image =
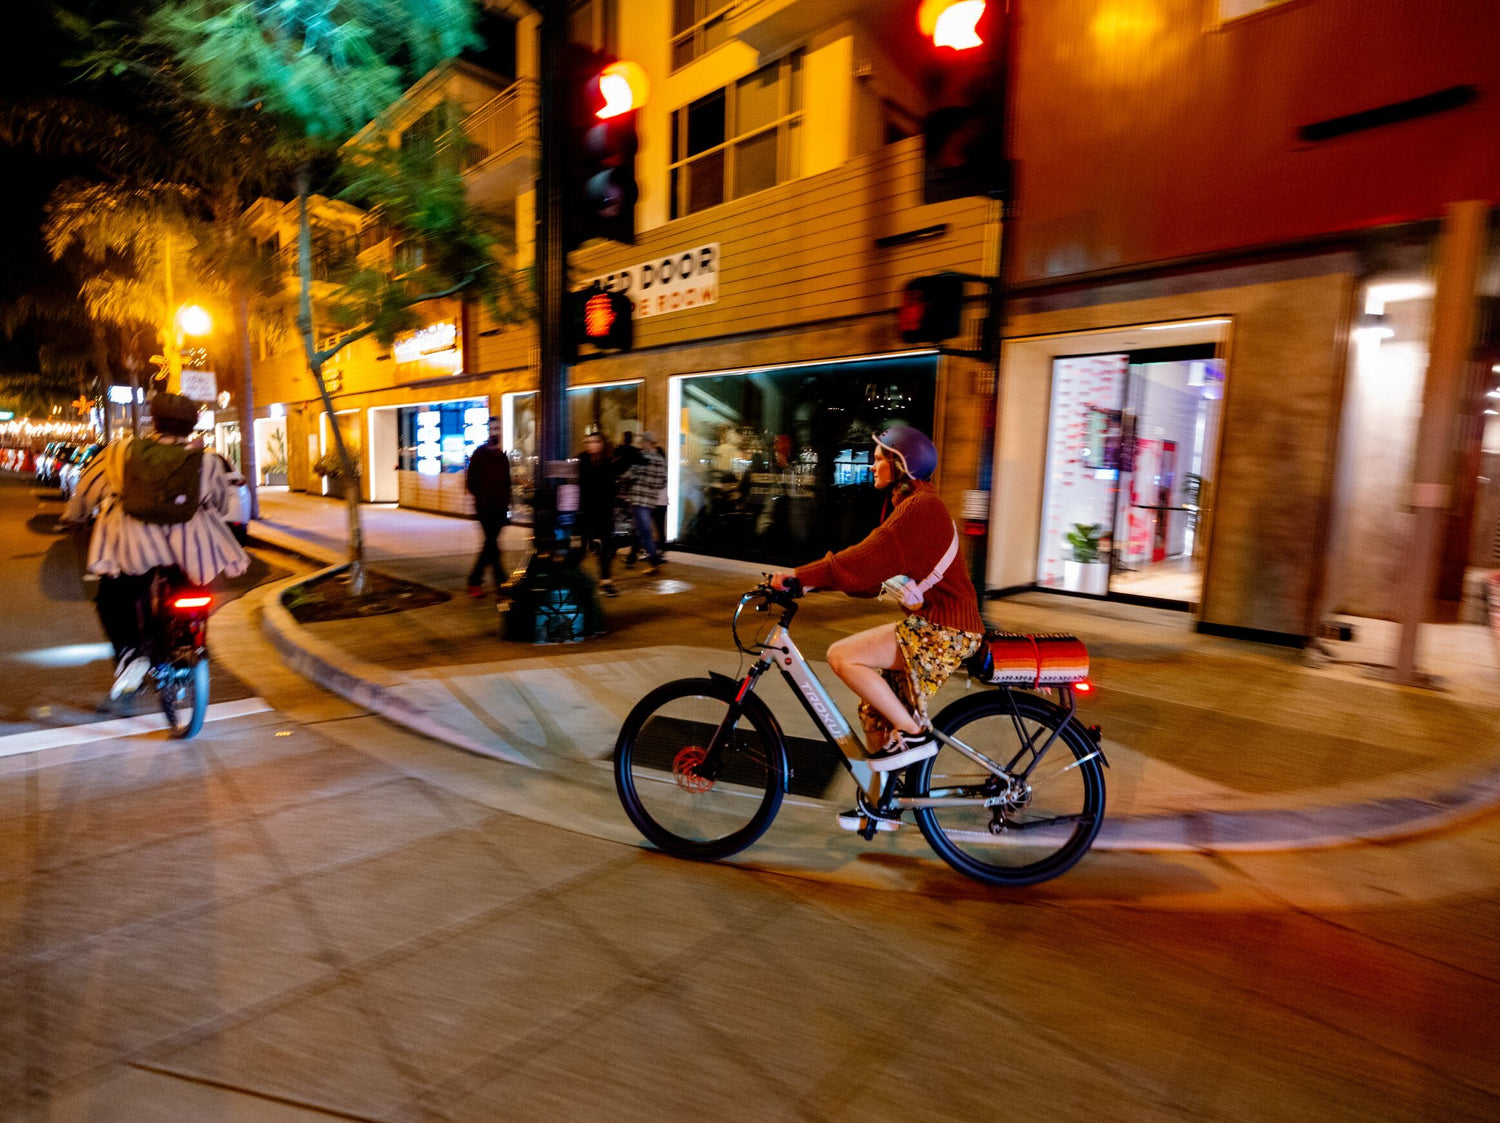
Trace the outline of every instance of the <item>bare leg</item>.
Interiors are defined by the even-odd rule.
[[[895,730],[911,734],[920,733],[920,726],[880,672],[904,665],[903,658],[896,640],[896,623],[869,629],[835,642],[828,650],[828,662],[835,674],[888,721]]]

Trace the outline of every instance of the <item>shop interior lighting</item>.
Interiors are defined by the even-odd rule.
[[[1183,322],[1152,325],[1147,325],[1143,330],[1172,330],[1192,328],[1206,326],[1213,326],[1226,324],[1230,322],[1227,317],[1219,317]]]
[[[1375,313],[1367,312],[1362,315],[1354,332],[1354,337],[1380,340],[1393,337],[1396,331],[1387,324],[1385,313]]]
[[[1432,297],[1435,291],[1432,282],[1416,281],[1414,282],[1396,282],[1372,285],[1366,290],[1364,311],[1368,314],[1383,314],[1387,304]]]

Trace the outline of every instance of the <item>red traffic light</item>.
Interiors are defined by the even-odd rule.
[[[982,47],[984,43],[977,26],[986,9],[985,0],[923,0],[918,12],[918,25],[923,35],[931,38],[935,46],[961,51]]]
[[[946,273],[915,278],[908,282],[903,291],[898,316],[898,329],[904,341],[911,343],[939,343],[957,336],[961,331],[964,300],[964,279],[960,274]]]
[[[633,344],[633,327],[634,305],[624,293],[605,290],[596,286],[575,295],[578,304],[577,321],[580,341],[589,343],[600,350],[629,350]]]
[[[590,341],[609,337],[617,318],[617,312],[610,294],[601,292],[588,298],[585,304],[584,315],[585,335]]]
[[[595,115],[601,119],[607,119],[640,108],[645,104],[649,94],[649,83],[644,69],[634,61],[620,60],[605,66],[597,78],[598,89],[604,103]]]

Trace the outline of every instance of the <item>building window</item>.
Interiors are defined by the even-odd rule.
[[[432,476],[464,471],[475,448],[488,439],[489,410],[485,399],[469,399],[398,408],[397,414],[398,438],[398,469]]]
[[[672,112],[671,218],[677,218],[786,182],[800,176],[800,159],[803,55],[800,50]]]
[[[672,69],[678,69],[722,43],[728,38],[727,22],[735,0],[673,0]]]
[[[921,355],[719,374],[677,376],[671,383],[673,428],[666,446],[669,464],[669,536],[694,552],[779,565],[825,554],[862,540],[879,521],[885,496],[873,488],[873,435],[898,422],[930,432],[934,416],[937,358]]]

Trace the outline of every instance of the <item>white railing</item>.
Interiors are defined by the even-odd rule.
[[[519,79],[507,89],[493,98],[463,120],[463,130],[472,147],[465,161],[465,171],[472,171],[497,161],[503,162],[523,153],[536,142],[538,125],[535,82],[531,79]]]

